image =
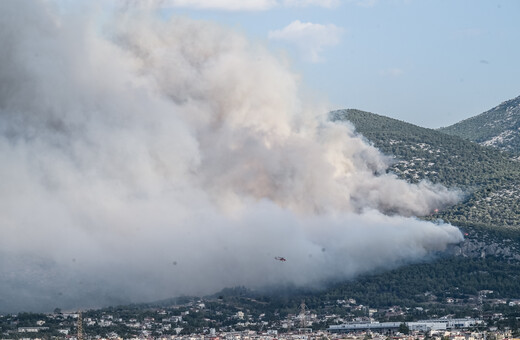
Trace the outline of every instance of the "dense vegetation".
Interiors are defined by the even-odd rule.
[[[414,264],[391,271],[375,275],[369,275],[338,286],[328,291],[327,296],[331,299],[350,297],[365,305],[376,306],[390,306],[394,305],[407,306],[419,306],[433,303],[444,304],[447,298],[460,299],[466,302],[473,297],[477,296],[480,290],[492,290],[494,298],[520,298],[520,263],[507,263],[496,258],[474,258],[452,257],[429,263]],[[478,303],[474,299],[473,304]]]
[[[435,218],[441,218],[451,223],[467,226],[476,225],[495,229],[499,227],[520,228],[520,163],[508,154],[491,147],[484,147],[456,136],[449,135],[430,129],[420,127],[394,119],[358,110],[341,110],[330,113],[333,121],[349,121],[355,126],[356,130],[384,153],[394,158],[394,163],[389,167],[389,171],[411,182],[426,180],[462,189],[466,196],[465,200],[457,205],[439,213]]]
[[[450,257],[431,262],[414,264],[390,271],[362,276],[354,280],[333,285],[326,290],[300,290],[294,287],[283,290],[254,292],[241,287],[230,290],[223,297],[221,292],[212,298],[220,294],[221,300],[238,308],[246,308],[254,313],[280,313],[284,315],[298,312],[302,300],[306,302],[307,307],[319,313],[334,312],[336,301],[354,299],[359,304],[372,307],[406,306],[411,307],[421,306],[428,307],[445,305],[448,298],[471,304],[475,306],[478,302],[476,298],[481,290],[492,290],[493,294],[488,294],[488,298],[502,299],[520,298],[520,262],[508,263],[494,257],[484,258],[474,258]]]
[[[474,258],[450,257],[431,262],[414,264],[390,271],[377,274],[366,275],[354,280],[334,285],[326,290],[308,291],[299,291],[293,288],[292,293],[281,294],[279,290],[272,294],[261,292],[255,293],[246,291],[224,298],[229,302],[234,300],[239,306],[248,306],[248,309],[266,311],[288,313],[297,313],[302,300],[305,300],[306,305],[319,313],[335,312],[340,313],[334,306],[338,300],[354,299],[359,304],[376,308],[395,306],[434,308],[446,307],[448,297],[458,301],[466,307],[475,307],[478,303],[477,297],[480,291],[485,290],[494,291],[486,298],[502,299],[520,298],[520,262],[509,263],[493,257],[485,258]],[[452,309],[457,309],[455,304],[451,304]],[[259,300],[265,303],[260,305]]]
[[[474,117],[464,120],[451,126],[439,129],[442,133],[458,136],[481,144],[494,146],[506,151],[520,154],[520,96],[507,101],[492,109]]]

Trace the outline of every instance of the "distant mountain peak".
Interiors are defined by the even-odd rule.
[[[455,135],[478,143],[485,146],[492,146],[502,150],[516,154],[520,154],[520,95],[518,97],[508,100],[493,108],[485,112],[474,117],[469,118],[450,126],[439,129],[440,131],[451,135]]]

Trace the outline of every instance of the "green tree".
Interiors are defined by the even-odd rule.
[[[408,335],[410,330],[406,323],[401,323],[398,330],[400,333]]]

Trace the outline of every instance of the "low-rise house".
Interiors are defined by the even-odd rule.
[[[33,327],[18,327],[18,333],[35,333],[44,330],[48,330],[49,328],[50,327],[45,327],[35,326]]]

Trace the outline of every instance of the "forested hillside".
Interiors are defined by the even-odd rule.
[[[331,119],[337,122],[344,121],[351,122],[360,133],[384,153],[396,159],[389,169],[398,176],[411,182],[417,182],[424,179],[451,187],[457,187],[463,190],[466,197],[461,203],[437,214],[431,218],[441,218],[453,224],[464,226],[498,228],[496,227],[520,228],[520,163],[492,147],[484,147],[456,136],[449,135],[430,129],[420,127],[394,119],[358,110],[340,110],[331,113]]]
[[[455,124],[448,127],[441,128],[438,130],[444,133],[461,137],[468,140],[474,141],[482,145],[496,147],[502,150],[516,154],[520,154],[520,96],[507,101],[483,113]]]

